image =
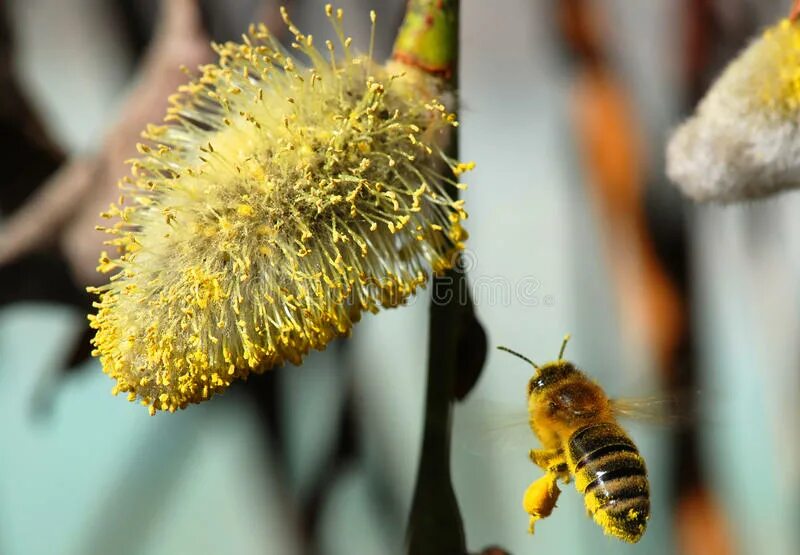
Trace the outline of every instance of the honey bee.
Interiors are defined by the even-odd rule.
[[[562,358],[570,335],[564,338],[557,360],[539,366],[526,357],[505,347],[498,347],[524,360],[534,367],[535,372],[527,386],[529,426],[541,442],[542,448],[529,450],[530,460],[545,471],[545,475],[533,482],[524,493],[523,507],[530,516],[529,532],[533,534],[535,522],[550,515],[560,494],[557,481],[568,483],[574,479],[576,489],[583,495],[587,511],[605,533],[630,543],[637,543],[644,534],[650,512],[649,485],[645,463],[634,443],[616,420],[615,401],[608,398],[603,389],[572,363]]]

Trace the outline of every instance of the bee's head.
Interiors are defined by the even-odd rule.
[[[573,363],[565,360],[556,360],[537,368],[533,377],[529,380],[527,392],[529,398],[546,390],[551,391],[559,382],[563,381],[572,376],[579,371]]]
[[[563,355],[570,336],[566,335],[562,343],[557,359],[542,366],[540,366],[523,355],[505,347],[498,347],[499,349],[510,353],[527,362],[533,366],[535,370],[534,376],[530,380],[528,384],[527,394],[529,399],[535,394],[540,393],[570,376],[580,371],[573,364],[563,359]]]
[[[521,355],[505,348],[501,348],[525,360],[535,368],[535,373],[528,383],[527,393],[531,427],[543,442],[569,433],[606,410],[608,401],[600,387],[590,380],[572,363],[563,359],[564,348],[570,336],[566,336],[557,359],[542,366],[538,365]]]

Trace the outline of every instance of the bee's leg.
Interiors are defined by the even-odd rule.
[[[533,482],[527,489],[523,498],[523,506],[525,510],[530,516],[529,533],[533,534],[535,522],[550,515],[560,494],[557,484],[558,475],[554,473],[548,472],[544,476]]]
[[[547,472],[555,474],[565,483],[569,483],[571,479],[565,455],[561,449],[533,449],[529,451],[529,456],[532,462]]]
[[[562,450],[557,449],[531,449],[529,452],[529,457],[534,464],[546,471],[550,471],[553,467],[558,465],[564,458]]]
[[[567,471],[566,459],[562,450],[558,449],[530,449],[529,456],[532,462],[547,472],[552,472],[558,474]]]

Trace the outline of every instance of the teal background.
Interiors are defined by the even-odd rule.
[[[0,553],[4,555],[295,553],[299,549],[296,510],[315,477],[329,472],[336,485],[321,508],[319,553],[400,553],[419,455],[424,392],[428,292],[424,292],[407,307],[364,318],[345,347],[313,354],[302,367],[281,369],[285,433],[289,440],[287,475],[278,474],[249,399],[238,386],[210,403],[151,418],[143,408],[110,395],[112,384],[93,360],[72,375],[60,375],[68,346],[86,323],[84,315],[54,305],[20,304],[0,310]],[[591,206],[569,126],[570,71],[557,47],[546,0],[463,0],[462,158],[479,162],[467,192],[470,273],[477,309],[492,345],[505,344],[541,362],[555,356],[565,331],[574,333],[567,354],[616,396],[648,395],[657,391],[653,358],[637,329],[624,327],[616,310],[600,226]],[[688,217],[694,289],[693,316],[703,380],[703,464],[740,554],[791,555],[800,552],[800,368],[800,196],[794,193],[748,206],[691,208]],[[629,547],[605,536],[585,515],[580,495],[565,486],[557,511],[529,537],[521,493],[540,473],[526,458],[535,441],[530,433],[514,440],[474,437],[486,404],[505,406],[511,416],[524,408],[525,365],[492,349],[482,378],[469,400],[455,409],[452,473],[471,551],[496,543],[515,553],[630,554],[675,554],[670,484],[669,431],[636,424],[629,429],[649,464],[654,515],[642,543]],[[116,38],[107,3],[100,0],[15,0],[10,3],[18,44],[20,78],[62,144],[71,153],[91,152],[107,121],[114,116],[132,73],[130,56]],[[679,118],[680,84],[677,60],[678,3],[671,0],[597,0],[611,13],[614,63],[632,93],[651,146],[645,164],[663,166],[660,147]],[[355,391],[360,459],[334,471],[328,457],[346,389]],[[343,2],[355,44],[367,45],[368,17],[356,18],[368,3],[379,11],[379,21],[393,21],[403,2],[351,2]],[[322,38],[326,33],[321,1],[307,1],[294,19],[300,28]],[[493,283],[517,284],[538,283],[525,303],[497,292]],[[785,11],[784,2],[750,2],[764,24]],[[230,2],[220,16],[248,22],[250,2]],[[379,52],[387,53],[392,37],[379,36]]]

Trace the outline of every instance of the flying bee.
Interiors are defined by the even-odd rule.
[[[572,363],[562,358],[569,338],[568,334],[564,339],[557,360],[539,366],[523,355],[504,347],[499,348],[524,360],[534,367],[535,372],[527,386],[529,426],[541,442],[542,449],[532,449],[529,453],[531,461],[545,471],[545,475],[533,482],[524,493],[523,507],[530,516],[529,532],[533,533],[535,522],[550,515],[560,494],[557,481],[568,483],[574,479],[576,489],[582,494],[588,512],[605,533],[631,543],[637,543],[644,534],[650,511],[649,486],[645,463],[636,446],[622,427],[617,423],[615,402],[607,397],[604,390]]]

